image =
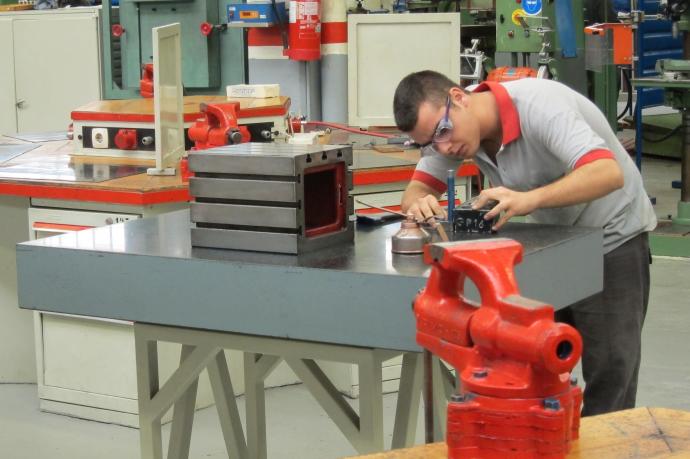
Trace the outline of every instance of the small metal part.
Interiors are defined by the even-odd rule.
[[[240,131],[238,130],[233,130],[229,132],[228,132],[227,136],[228,140],[228,144],[238,144],[242,143],[242,135]]]
[[[452,394],[450,398],[450,401],[456,403],[460,403],[465,401],[465,399],[464,395],[458,394]]]
[[[560,409],[560,402],[558,399],[554,398],[545,398],[543,402],[544,409],[556,411]]]
[[[473,377],[476,378],[486,378],[488,375],[488,371],[485,369],[480,369],[473,372]]]
[[[145,136],[141,138],[141,143],[146,146],[153,144],[154,140],[155,139],[151,136]]]
[[[486,214],[497,204],[496,201],[491,201],[479,209],[473,209],[472,204],[476,199],[470,199],[454,209],[453,214],[451,219],[452,223],[452,227],[455,232],[472,233],[485,233],[489,234],[493,232],[493,226],[496,219],[485,219]]]
[[[424,246],[431,241],[431,236],[420,224],[409,218],[402,222],[400,230],[391,238],[392,244],[392,252],[403,254],[418,254],[423,253]]]

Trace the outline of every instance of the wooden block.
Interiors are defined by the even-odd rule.
[[[7,12],[25,10],[31,10],[33,9],[33,5],[29,4],[9,4],[7,5],[0,5],[0,12]]]
[[[382,153],[387,153],[402,152],[405,150],[404,149],[397,145],[375,145],[371,148],[376,151]]]

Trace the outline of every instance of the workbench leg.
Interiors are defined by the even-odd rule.
[[[246,408],[247,442],[248,454],[251,459],[266,459],[267,454],[266,441],[266,425],[265,402],[264,381],[261,376],[258,362],[262,355],[253,353],[246,352],[244,355],[244,367]]]
[[[438,357],[434,356],[432,368],[433,374],[434,412],[434,441],[445,441],[447,410],[447,404],[450,397],[453,392],[455,387],[454,377],[452,373]]]
[[[169,440],[168,459],[185,459],[189,457],[189,452],[194,416],[198,383],[198,376],[174,405],[174,409]],[[197,346],[187,345],[183,344],[181,349],[180,366]]]
[[[360,406],[359,412],[360,420],[360,431],[365,445],[367,445],[367,450],[359,452],[366,453],[382,451],[384,449],[383,438],[383,405],[382,382],[382,361],[378,356],[376,351],[367,351],[364,358],[360,359],[359,364]]]
[[[220,350],[216,355],[207,368],[221,427],[229,458],[238,459],[248,459],[247,445],[242,426],[231,380],[224,351]]]
[[[135,347],[137,374],[138,400],[140,432],[140,445],[141,459],[162,459],[161,414],[156,413],[151,406],[151,401],[159,389],[157,349],[157,342],[146,337],[144,333],[134,323]]]
[[[394,449],[408,447],[413,446],[416,435],[423,378],[422,353],[405,353],[403,357],[397,403],[396,407],[394,427],[391,447]]]

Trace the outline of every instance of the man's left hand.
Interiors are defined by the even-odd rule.
[[[503,212],[503,214],[499,221],[493,226],[492,230],[498,230],[508,221],[514,216],[524,216],[539,208],[536,194],[532,191],[526,192],[519,192],[503,187],[496,187],[483,190],[474,202],[471,208],[476,209],[481,208],[491,201],[499,202],[485,215],[485,219],[489,220],[498,216]]]

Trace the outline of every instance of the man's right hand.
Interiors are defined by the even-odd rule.
[[[446,211],[439,203],[436,197],[430,194],[428,194],[415,200],[406,211],[408,215],[412,214],[417,221],[427,221],[433,217],[440,218],[446,218]]]

